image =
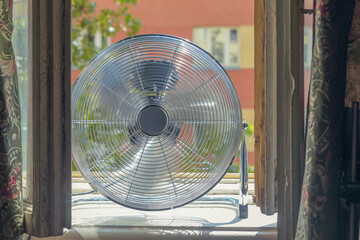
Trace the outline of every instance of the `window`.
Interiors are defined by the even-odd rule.
[[[232,69],[232,68],[237,69],[241,67],[240,60],[240,42],[238,38],[238,28],[222,27],[197,27],[193,29],[193,41],[203,48],[211,53],[225,68]]]
[[[306,25],[308,26],[304,26],[304,67],[305,71],[309,69],[310,69],[311,65],[312,49],[312,26]]]
[[[94,45],[96,48],[103,49],[107,47],[111,44],[111,40],[110,37],[105,37],[101,35],[100,31],[97,31],[94,36],[93,38],[94,40]]]
[[[72,50],[74,55],[72,56],[73,64],[72,69],[78,69],[78,68],[82,69],[91,59],[94,56],[98,53],[103,49],[107,47],[111,44],[111,38],[103,36],[99,30],[96,31],[95,34],[91,33],[86,30],[81,30],[80,34],[76,34],[77,37],[72,41]],[[84,48],[81,46],[86,46],[89,48]]]
[[[237,33],[237,29],[231,29],[230,32],[230,38],[231,42],[235,42],[238,41]]]
[[[96,48],[99,50],[103,49],[107,47],[111,44],[111,40],[110,37],[106,37],[102,36],[101,32],[98,29],[94,35],[89,33],[90,32],[85,31],[81,33],[81,37],[76,41],[80,42],[83,41],[84,38],[86,38],[88,43],[91,44],[89,45]],[[81,45],[80,43],[77,44]]]
[[[17,66],[17,70],[19,86],[19,91],[21,110],[21,130],[22,142],[23,174],[23,196],[24,200],[29,201],[31,200],[31,189],[30,191],[31,183],[31,159],[28,155],[28,149],[30,149],[31,144],[27,144],[32,140],[28,136],[28,132],[30,137],[31,130],[29,122],[31,117],[30,115],[31,100],[28,91],[31,81],[29,77],[28,60],[28,1],[24,0],[14,0],[13,17],[14,31],[12,41],[14,49]]]
[[[70,157],[70,82],[70,41],[65,41],[70,38],[70,1],[44,0],[31,0],[31,16],[38,16],[31,19],[31,35],[29,40],[31,65],[29,71],[33,80],[31,92],[33,99],[32,131],[31,136],[33,140],[32,157],[34,166],[32,172],[32,197],[33,203],[29,209],[29,214],[25,216],[27,227],[27,232],[40,236],[61,235],[65,226],[69,228],[71,188],[69,184],[71,166]],[[297,21],[299,14],[292,13],[290,9],[299,8],[298,3],[280,0],[265,4],[261,1],[255,1],[256,21],[256,34],[258,34],[256,49],[264,59],[257,62],[261,68],[256,84],[262,85],[255,88],[264,92],[258,95],[259,103],[265,105],[259,108],[262,117],[268,121],[262,133],[256,141],[261,142],[265,152],[260,163],[267,173],[262,178],[266,184],[267,189],[263,189],[270,197],[265,199],[266,206],[271,206],[270,212],[279,210],[278,229],[280,234],[279,239],[291,239],[291,230],[296,213],[297,181],[295,177],[298,163],[295,155],[301,150],[298,144],[297,130],[301,129],[296,121],[289,121],[289,119],[299,119],[296,114],[299,109],[297,102],[298,86],[291,85],[294,76],[294,82],[298,84],[298,73],[293,69],[289,70],[291,62],[295,65],[301,61],[297,53],[289,50],[296,49],[299,43],[292,41],[291,34],[301,30],[290,26],[301,26]],[[193,31],[193,40],[215,54],[227,68],[241,68],[243,52],[239,46],[247,43],[242,40],[242,28],[226,27],[195,27]],[[237,53],[233,50],[235,57],[231,58],[231,44],[238,49]],[[161,234],[167,231],[165,225],[157,229]],[[234,237],[238,233],[235,228],[231,233]],[[267,193],[269,185],[273,191]],[[298,61],[288,61],[294,58]],[[288,18],[292,21],[283,21]],[[135,219],[140,215],[134,215]]]
[[[312,14],[305,14],[304,17],[304,33],[303,31],[304,39],[303,49],[304,57],[304,109],[306,109],[309,96],[308,97],[309,92],[311,75],[311,61],[312,57],[313,41],[313,28],[312,30],[313,22],[313,18]],[[309,0],[305,0],[304,5],[306,9],[311,9],[313,3]]]

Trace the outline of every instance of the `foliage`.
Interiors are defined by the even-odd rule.
[[[228,173],[239,173],[240,171],[240,167],[239,163],[233,163],[230,167],[228,171]],[[248,173],[254,173],[254,165],[248,165]]]
[[[139,0],[113,0],[118,8],[114,9],[105,8],[100,10],[97,7],[96,3],[89,0],[72,0],[72,65],[80,70],[103,48],[107,46],[104,44],[100,47],[95,46],[94,41],[95,34],[98,32],[101,34],[101,38],[105,41],[110,37],[114,36],[121,31],[129,36],[135,35],[140,29],[142,25],[140,19],[134,18],[132,14],[129,13],[129,8],[137,3]]]
[[[248,137],[249,139],[253,139],[252,138],[254,134],[254,125],[252,124],[248,124],[248,126],[245,131],[245,133]]]

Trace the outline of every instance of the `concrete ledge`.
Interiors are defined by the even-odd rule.
[[[244,239],[253,240],[273,240],[277,239],[277,232],[273,229],[258,231],[223,231],[208,229],[182,229],[160,228],[140,228],[136,227],[132,228],[108,228],[104,227],[98,228],[89,228],[75,227],[65,232],[63,236],[59,237],[43,238],[38,238],[32,237],[31,240],[40,240],[44,239],[53,240],[112,240],[116,239],[123,240],[140,240],[138,239],[155,240],[194,239],[199,240],[203,239],[220,240],[240,240]]]

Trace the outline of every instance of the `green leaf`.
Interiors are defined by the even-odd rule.
[[[102,49],[95,48],[94,38],[95,34],[100,33],[102,39],[106,39],[107,37],[114,36],[119,32],[124,32],[128,35],[132,36],[140,31],[142,24],[141,20],[132,16],[129,12],[132,6],[139,2],[136,0],[113,0],[119,6],[115,9],[104,8],[100,11],[96,11],[97,5],[95,2],[88,0],[72,0],[72,19],[73,23],[72,36],[72,65],[80,70]],[[95,15],[96,12],[99,14]]]
[[[252,138],[254,134],[254,125],[252,124],[248,124],[248,126],[245,132],[246,135],[250,138]]]

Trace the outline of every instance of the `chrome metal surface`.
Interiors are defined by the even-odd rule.
[[[111,200],[128,207],[145,210],[163,210],[181,206],[202,196],[218,183],[230,166],[239,147],[242,129],[241,107],[234,87],[227,73],[211,55],[187,40],[166,35],[143,35],[129,38],[114,44],[101,52],[86,66],[75,83],[72,94],[72,130],[73,158],[78,169],[93,188]],[[153,132],[154,123],[147,124],[141,113],[150,106],[161,110],[165,116],[150,116],[155,121],[166,118],[166,125],[163,121]]]

